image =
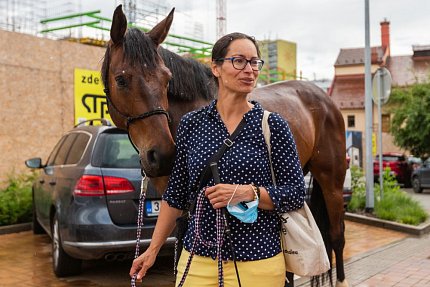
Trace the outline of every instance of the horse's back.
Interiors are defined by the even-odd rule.
[[[255,100],[262,104],[264,109],[278,113],[287,120],[294,136],[302,165],[302,167],[309,161],[320,141],[321,137],[331,136],[329,134],[344,136],[344,124],[342,116],[339,110],[327,94],[313,83],[301,81],[282,81],[255,89],[251,95],[251,99]]]

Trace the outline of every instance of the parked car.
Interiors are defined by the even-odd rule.
[[[421,166],[414,170],[411,177],[412,181],[413,189],[415,193],[420,193],[425,189],[430,189],[430,158],[428,158]]]
[[[412,167],[412,170],[414,170],[418,168],[422,165],[422,159],[418,157],[415,157],[411,155],[409,156],[408,156],[407,160],[408,164]]]
[[[47,232],[52,238],[53,272],[59,277],[77,274],[81,271],[82,260],[99,259],[120,260],[132,257],[136,244],[136,229],[141,180],[139,157],[129,141],[127,134],[118,128],[104,125],[95,126],[80,125],[63,135],[44,164],[41,158],[33,158],[26,161],[27,167],[39,169],[39,174],[32,187],[33,199],[33,232],[37,234]],[[160,203],[160,196],[150,184],[146,194],[144,222],[140,243],[142,247],[149,245],[158,214]],[[165,246],[170,247],[174,246],[175,238],[170,236]]]
[[[390,168],[392,174],[396,179],[398,183],[402,184],[406,187],[411,187],[411,183],[412,165],[407,162],[406,156],[400,153],[383,153],[382,161],[383,169]],[[375,182],[379,182],[379,170],[380,172],[379,163],[379,154],[375,158],[373,165],[374,171],[374,178]]]

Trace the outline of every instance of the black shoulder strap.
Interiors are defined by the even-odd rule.
[[[227,149],[231,147],[233,144],[235,139],[244,127],[246,125],[246,121],[243,117],[241,121],[238,125],[235,130],[229,137],[230,138],[225,139],[217,152],[213,155],[211,157],[208,161],[200,177],[198,191],[202,189],[204,185],[210,179],[211,175],[210,163],[219,161]],[[191,203],[189,209],[190,214],[193,214],[197,199],[197,195]]]

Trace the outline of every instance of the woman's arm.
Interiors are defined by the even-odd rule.
[[[169,235],[171,234],[175,226],[176,220],[182,213],[182,210],[187,209],[188,191],[188,172],[186,160],[186,156],[187,116],[182,118],[178,128],[176,146],[176,152],[172,175],[170,175],[168,186],[162,197],[162,201],[160,211],[150,245],[144,253],[134,260],[130,272],[130,277],[136,273],[139,280],[146,275],[147,270],[154,264],[157,254]]]
[[[129,273],[131,277],[136,273],[138,273],[137,280],[141,280],[145,276],[147,271],[154,263],[158,253],[170,234],[172,233],[175,227],[176,223],[176,219],[182,214],[182,210],[177,209],[173,207],[169,206],[167,202],[163,200],[161,204],[160,212],[158,217],[152,239],[149,246],[146,251],[133,261],[133,263]]]
[[[269,185],[265,187],[274,205],[277,212],[284,212],[301,208],[304,204],[305,190],[304,178],[300,163],[294,138],[290,129],[287,121],[278,114],[272,112],[268,118],[271,134],[272,162],[276,180],[276,185]]]

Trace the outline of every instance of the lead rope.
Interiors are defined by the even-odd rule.
[[[201,219],[203,212],[203,208],[204,192],[202,191],[198,196],[195,212],[195,234],[189,257],[181,279],[177,287],[182,287],[188,274],[189,270],[193,257],[195,253],[195,248],[197,240],[201,240],[203,244],[208,245],[213,245],[213,242],[207,242],[202,240],[200,236],[200,231]],[[217,247],[218,269],[218,275],[219,287],[224,287],[223,275],[222,254],[221,255],[222,247],[221,249],[224,239],[224,219],[222,215],[221,209],[216,209],[216,229],[217,239],[216,243]]]
[[[143,226],[144,204],[146,196],[146,192],[148,183],[148,179],[145,174],[142,173],[141,190],[139,198],[138,214],[137,223],[137,233],[135,253],[134,259],[136,259],[140,254],[140,249],[139,247],[140,243],[141,231],[143,227]],[[136,287],[136,282],[137,272],[136,272],[131,279],[131,287]]]

